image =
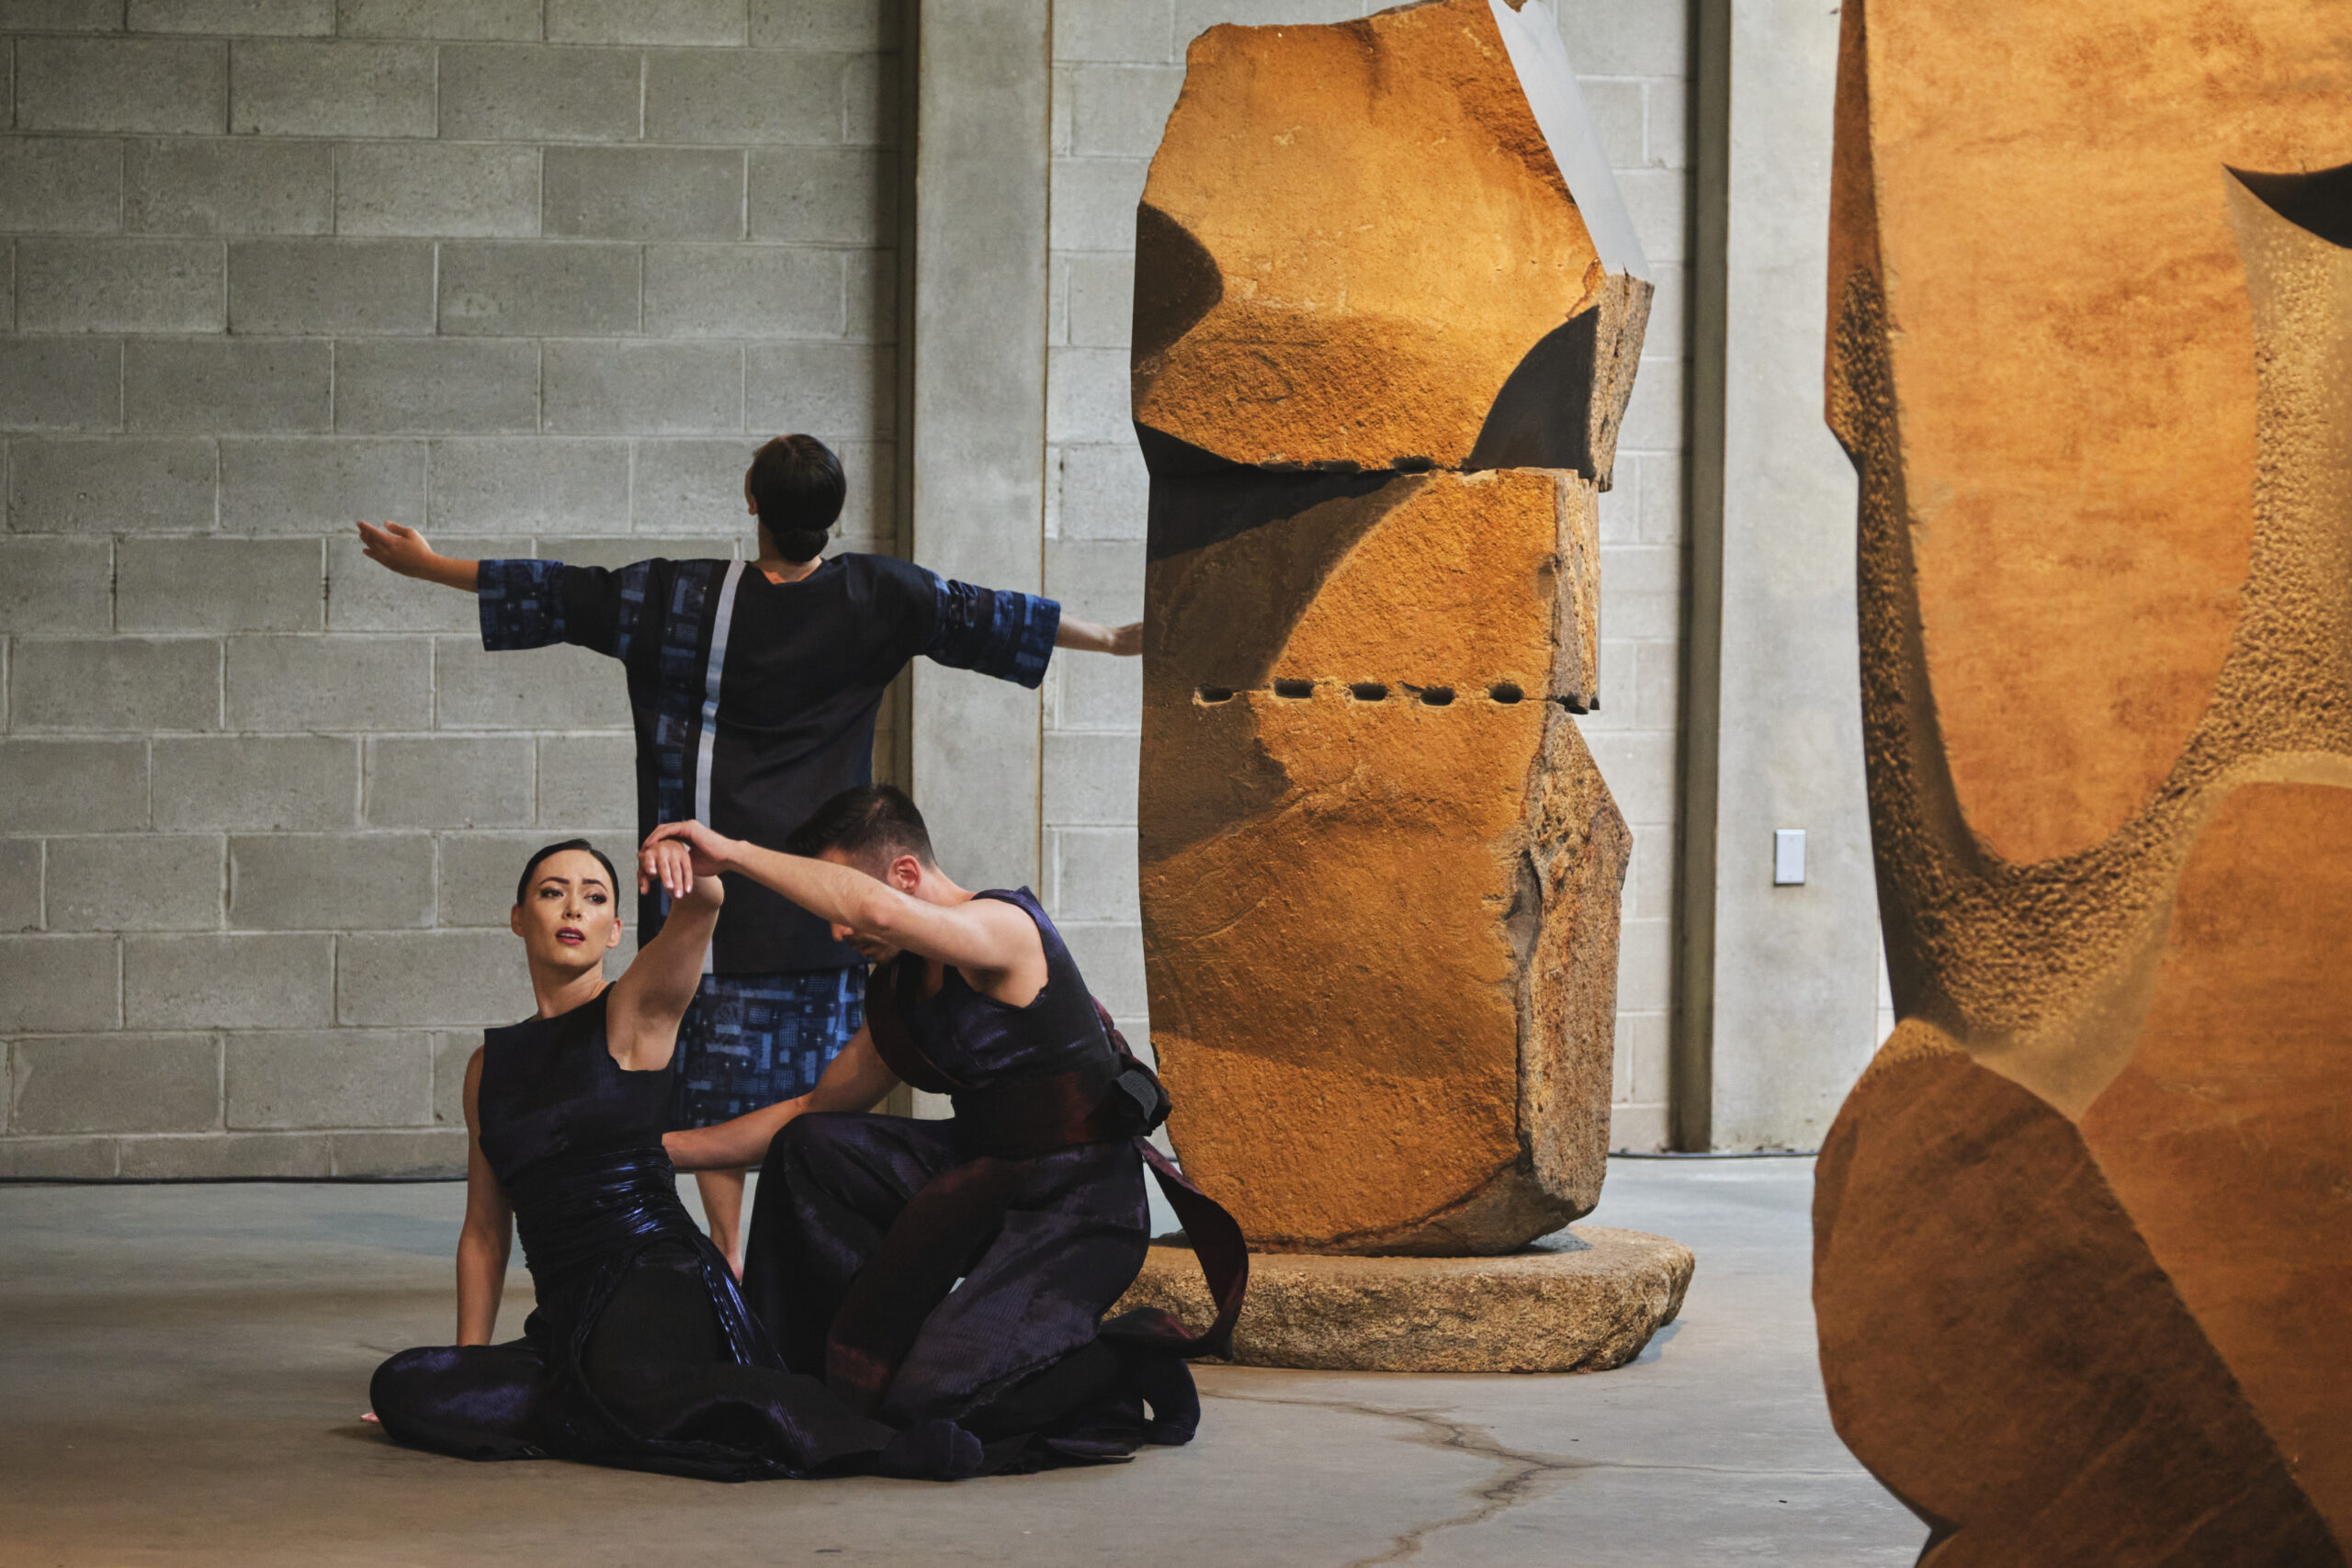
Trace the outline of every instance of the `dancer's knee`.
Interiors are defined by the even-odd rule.
[[[857,1128],[864,1119],[853,1112],[816,1112],[802,1115],[786,1123],[772,1141],[762,1168],[763,1179],[774,1174],[785,1179],[822,1176],[840,1167],[846,1153],[857,1140]]]
[[[403,1442],[473,1460],[519,1458],[534,1455],[536,1415],[545,1371],[544,1359],[530,1346],[519,1342],[497,1347],[431,1347],[401,1351],[379,1365],[370,1380],[371,1407],[387,1434]]]

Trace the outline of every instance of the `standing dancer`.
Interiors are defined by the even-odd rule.
[[[837,457],[813,436],[793,434],[761,446],[744,477],[746,504],[757,520],[757,559],[645,560],[615,571],[531,559],[463,560],[437,556],[413,528],[358,524],[367,556],[398,573],[479,594],[482,643],[492,651],[571,643],[616,658],[625,666],[636,732],[639,833],[687,818],[729,834],[780,842],[817,805],[842,789],[869,782],[876,711],[887,686],[916,655],[1036,688],[1055,647],[1130,655],[1140,651],[1140,624],[1112,629],[1065,615],[1052,600],[952,581],[896,558],[852,553],[821,557],[846,489]],[[713,940],[699,991],[684,1028],[676,1126],[703,1127],[806,1092],[861,1024],[863,960],[815,919],[765,887],[738,878]],[[703,1170],[697,1178],[713,1239],[741,1270],[742,1170]],[[649,940],[660,931],[669,906],[660,887],[639,896],[639,928]]]

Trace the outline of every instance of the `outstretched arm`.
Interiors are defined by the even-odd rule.
[[[614,987],[607,1005],[607,1040],[614,1059],[628,1071],[658,1070],[667,1066],[674,1051],[678,1027],[699,986],[709,944],[724,898],[723,886],[715,873],[696,875],[684,845],[666,841],[648,844],[639,852],[639,892],[648,892],[658,879],[672,891],[672,908],[660,934],[645,944]]]
[[[706,824],[689,821],[662,825],[648,837],[647,848],[673,840],[692,845],[691,870],[695,876],[724,870],[741,871],[824,920],[880,940],[894,947],[971,972],[1000,972],[1043,954],[1035,925],[1018,908],[993,898],[944,906],[915,898],[854,868],[829,861],[789,855],[718,834]],[[677,888],[666,873],[662,879],[676,897]]]
[[[1066,612],[1060,619],[1054,642],[1057,648],[1104,653],[1125,657],[1139,655],[1142,646],[1143,623],[1138,621],[1114,627],[1070,616]]]
[[[463,1105],[469,1135],[466,1209],[458,1247],[456,1265],[458,1304],[457,1344],[463,1347],[492,1343],[512,1247],[513,1210],[480,1145],[478,1100],[483,1053],[478,1048],[468,1064],[463,1089]]]
[[[737,1168],[760,1165],[775,1135],[794,1118],[811,1111],[865,1111],[880,1100],[899,1081],[874,1047],[869,1032],[862,1028],[829,1066],[811,1092],[706,1128],[670,1132],[664,1138],[664,1146],[678,1169]]]
[[[413,528],[390,521],[379,526],[363,521],[356,524],[366,557],[401,575],[440,584],[470,593],[478,591],[479,561],[442,557],[431,549],[422,534]]]

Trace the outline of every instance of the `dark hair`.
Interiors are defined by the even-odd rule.
[[[514,901],[518,906],[525,901],[533,874],[542,863],[556,854],[574,851],[585,852],[593,855],[603,866],[617,897],[619,882],[612,862],[585,839],[572,839],[542,847],[530,856],[518,880]]]
[[[746,479],[747,493],[774,547],[784,558],[797,562],[812,559],[823,550],[830,528],[842,509],[846,484],[839,460],[831,451],[813,436],[797,434],[777,436],[763,444],[755,454]]]
[[[785,840],[786,852],[813,858],[830,850],[864,859],[879,858],[885,862],[910,853],[924,866],[936,866],[928,829],[918,808],[905,793],[889,784],[869,784],[842,791],[824,802]]]

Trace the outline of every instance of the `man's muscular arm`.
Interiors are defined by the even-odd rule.
[[[775,1135],[796,1117],[813,1111],[865,1111],[880,1100],[899,1080],[882,1061],[867,1031],[862,1028],[829,1066],[811,1092],[708,1127],[671,1132],[664,1136],[664,1148],[678,1169],[740,1168],[760,1165]]]
[[[390,521],[379,526],[363,521],[356,524],[366,557],[401,575],[447,586],[470,593],[478,591],[479,561],[444,557],[433,551],[418,530]]]
[[[646,844],[682,839],[693,847],[692,868],[695,875],[731,869],[751,876],[824,920],[886,942],[888,945],[962,969],[968,975],[999,974],[1043,956],[1035,925],[1019,908],[992,898],[944,906],[915,898],[854,868],[829,861],[790,855],[726,837],[696,820],[657,827]]]

